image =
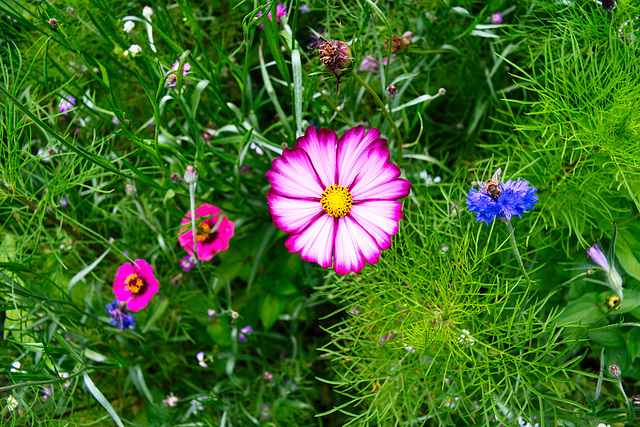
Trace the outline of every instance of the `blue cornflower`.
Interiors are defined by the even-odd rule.
[[[467,202],[469,211],[476,213],[476,219],[479,223],[485,221],[487,225],[496,218],[505,218],[508,223],[514,215],[520,216],[525,212],[533,208],[533,205],[537,203],[538,198],[535,194],[537,189],[529,186],[529,182],[518,179],[517,181],[510,180],[504,183],[500,183],[499,180],[501,170],[499,169],[492,179],[483,184],[480,190],[472,189],[469,191]],[[491,196],[487,190],[491,191]]]
[[[119,328],[124,331],[126,329],[135,327],[135,319],[134,315],[129,313],[125,313],[120,305],[117,299],[111,303],[106,305],[106,311],[111,317],[110,324]]]

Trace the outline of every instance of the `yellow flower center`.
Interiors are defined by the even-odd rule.
[[[143,281],[136,273],[131,273],[125,280],[126,287],[124,287],[135,295],[138,295],[144,287],[145,283]]]
[[[346,187],[339,185],[330,185],[322,194],[321,204],[323,209],[329,216],[341,218],[348,214],[351,209],[353,200],[349,191]]]
[[[209,234],[208,234],[211,229],[211,228],[207,223],[201,222],[199,225],[200,230],[201,230],[205,233],[201,233],[197,231],[196,232],[196,237],[197,241],[203,242],[207,240],[209,238]]]

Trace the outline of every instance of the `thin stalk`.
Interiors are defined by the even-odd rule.
[[[520,256],[517,243],[515,239],[514,231],[513,227],[509,221],[505,222],[509,236],[510,241],[513,248],[514,253],[525,278],[530,287],[532,283],[525,269],[521,256]]]
[[[355,78],[373,97],[376,103],[381,109],[384,115],[394,129],[396,133],[398,142],[397,147],[397,162],[401,164],[402,156],[402,137],[400,132],[394,121],[382,101],[375,92],[357,73],[353,72],[352,74]]]
[[[194,255],[197,261],[199,260],[197,249],[196,226],[196,221],[195,204],[196,206],[195,197],[195,193],[197,184],[197,180],[196,182],[189,183],[190,204],[191,216],[191,222],[193,242],[193,247]]]

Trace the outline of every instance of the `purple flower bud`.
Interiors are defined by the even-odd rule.
[[[197,182],[197,178],[198,178],[197,172],[193,166],[188,166],[185,171],[184,177],[184,181],[188,184],[194,184]]]
[[[247,335],[251,335],[253,332],[253,330],[251,326],[250,325],[243,327],[241,330],[241,332]]]
[[[60,198],[58,203],[60,207],[65,208],[67,208],[69,204],[66,196],[64,196]]]
[[[238,336],[239,341],[245,343],[243,342],[247,342],[247,337],[242,333],[241,332]]]
[[[606,257],[602,251],[601,251],[596,243],[591,248],[587,249],[586,252],[590,259],[598,265],[602,269],[608,272],[610,268]]]
[[[126,194],[130,197],[135,197],[137,192],[137,190],[133,185],[129,184],[127,184],[125,188],[125,190]]]
[[[273,376],[270,372],[266,371],[264,373],[264,378],[269,381],[273,380]],[[266,410],[268,410],[267,408]]]

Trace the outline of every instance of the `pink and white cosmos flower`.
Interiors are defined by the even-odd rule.
[[[324,128],[319,131],[312,127],[308,127],[304,136],[298,138],[294,148],[283,150],[283,156],[274,159],[271,170],[265,174],[272,186],[267,195],[270,211],[275,225],[290,234],[284,245],[292,252],[299,252],[305,261],[316,262],[325,269],[333,265],[336,272],[343,275],[363,270],[365,261],[374,264],[378,262],[381,251],[391,247],[391,236],[397,233],[403,212],[400,200],[410,194],[411,182],[400,178],[400,169],[391,162],[386,140],[380,138],[380,132],[374,128],[366,132],[362,125],[349,130],[338,140],[334,131]]]

